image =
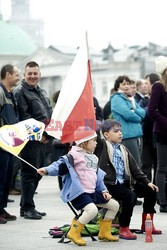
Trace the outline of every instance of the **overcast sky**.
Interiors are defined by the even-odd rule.
[[[65,45],[75,47],[79,45],[84,30],[87,29],[89,45],[96,49],[101,49],[106,47],[109,41],[115,48],[119,48],[126,44],[129,45],[144,45],[151,41],[164,46],[167,46],[167,0],[89,0],[30,0],[31,6],[31,16],[34,18],[43,18],[45,23],[45,45],[47,46],[51,44],[56,45]],[[10,18],[10,0],[1,0],[1,8],[5,19]]]

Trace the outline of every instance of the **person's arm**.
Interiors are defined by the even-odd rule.
[[[0,111],[4,103],[3,100],[4,99],[2,91],[0,91]],[[0,88],[0,90],[1,90],[1,89]]]
[[[136,103],[136,107],[134,111],[135,111],[135,113],[141,117],[143,120],[144,118],[146,114],[146,113],[145,109],[139,106],[140,105]]]
[[[131,110],[128,104],[128,101],[125,100],[119,95],[112,97],[111,102],[111,108],[112,112],[118,113],[120,115],[127,121],[134,122],[134,123],[138,123],[142,121],[142,120],[141,116],[137,114],[137,113],[133,111],[135,110]]]
[[[99,168],[98,167],[97,174],[97,179],[96,188],[97,190],[102,192],[103,193],[107,193],[108,191],[108,190],[104,183],[104,177],[106,174],[104,171]]]
[[[57,161],[56,161],[49,165],[49,166],[37,169],[37,172],[41,175],[43,176],[44,175],[56,176],[60,175],[62,176],[68,173],[68,171],[69,173],[68,168],[62,159],[61,158]]]
[[[0,92],[0,113],[4,103],[3,102],[3,95],[1,91]],[[4,126],[5,125],[4,120],[1,116],[0,118],[0,127]]]
[[[161,102],[162,96],[162,95],[164,91],[163,87],[161,83],[155,83],[152,88],[152,91],[148,108],[148,114],[153,120],[157,122],[162,129],[165,130],[167,129],[167,118],[162,115],[159,111],[159,106]]]

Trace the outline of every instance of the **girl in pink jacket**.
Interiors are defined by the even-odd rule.
[[[105,213],[104,217],[100,222],[100,226],[99,230],[98,239],[102,240],[113,241],[118,241],[118,237],[112,236],[111,231],[112,220],[114,219],[117,212],[118,212],[119,206],[118,201],[112,199],[102,179],[100,184],[98,183],[98,179],[97,175],[98,171],[103,171],[100,169],[98,169],[98,160],[97,156],[93,154],[97,143],[96,140],[97,135],[95,131],[85,127],[79,127],[74,133],[74,135],[76,146],[73,146],[69,154],[73,157],[74,161],[74,169],[76,172],[80,182],[83,192],[71,201],[71,202],[75,209],[79,210],[82,209],[83,211],[82,215],[77,219],[73,219],[72,224],[70,230],[67,235],[68,238],[72,240],[75,244],[84,246],[87,242],[81,238],[81,234],[83,227],[97,215],[98,211],[97,207],[106,208],[107,212]],[[38,173],[42,175],[49,173],[49,167],[38,169]]]

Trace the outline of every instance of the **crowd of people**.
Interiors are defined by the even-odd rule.
[[[18,170],[19,164],[21,184],[20,215],[26,219],[40,220],[47,213],[36,210],[34,196],[40,180],[43,175],[54,175],[59,176],[60,180],[61,197],[64,202],[71,202],[74,208],[83,212],[79,218],[73,220],[67,237],[78,245],[86,245],[86,241],[81,238],[82,228],[97,215],[99,207],[104,209],[104,217],[100,222],[98,240],[116,241],[120,238],[131,240],[137,239],[136,234],[131,232],[129,228],[134,207],[138,202],[137,197],[143,198],[143,212],[141,216],[141,233],[145,231],[145,222],[147,214],[150,214],[152,221],[155,213],[155,204],[159,203],[159,212],[167,213],[167,194],[166,190],[167,170],[167,159],[166,155],[167,145],[167,57],[159,56],[155,62],[157,74],[153,73],[146,75],[144,79],[135,81],[126,75],[119,76],[115,81],[114,86],[110,93],[110,98],[103,110],[99,105],[98,100],[93,96],[96,118],[102,122],[97,131],[87,130],[83,127],[78,127],[74,133],[75,142],[63,145],[59,140],[53,138],[44,132],[41,141],[29,141],[20,153],[22,158],[37,168],[37,172],[22,161],[13,161],[15,157],[0,147],[0,224],[5,224],[9,221],[13,221],[17,219],[15,215],[9,214],[6,210],[10,190],[15,188],[14,183]],[[16,86],[20,79],[18,67],[8,64],[1,68],[0,95],[0,127],[12,124],[31,118],[46,123],[51,118],[52,110],[49,98],[44,89],[40,88],[39,83],[41,74],[39,65],[35,61],[30,61],[25,66],[23,82]],[[120,229],[119,238],[111,235],[112,222],[121,206],[119,223]],[[162,234],[161,230],[156,229],[153,222],[152,234]],[[51,150],[51,158],[47,161],[47,144]],[[73,164],[72,168],[67,156],[72,157]],[[59,92],[57,92],[53,99],[56,104]]]

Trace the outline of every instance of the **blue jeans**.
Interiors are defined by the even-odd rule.
[[[25,163],[26,162],[21,161],[21,199],[20,203],[21,209],[22,211],[26,211],[35,208],[34,197],[35,192],[38,186],[39,180],[40,182],[41,177],[37,172],[37,171]],[[37,141],[29,141],[23,149],[20,154],[22,158],[37,168],[44,167],[45,151],[45,149],[46,145]]]

